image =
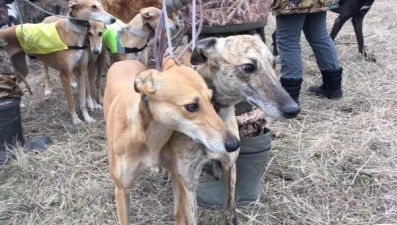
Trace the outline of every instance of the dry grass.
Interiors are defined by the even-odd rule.
[[[395,112],[397,89],[394,82],[397,78],[397,23],[395,19],[397,7],[388,0],[377,0],[365,20],[364,33],[367,48],[378,59],[377,63],[366,63],[358,53],[351,22],[344,26],[336,41],[344,71],[343,85],[345,97],[338,101],[318,99],[303,92],[301,102],[303,111],[297,119],[286,121],[274,121],[269,125],[274,134],[273,148],[263,180],[264,191],[260,200],[255,206],[239,211],[240,217],[247,224],[397,224],[397,117]],[[71,125],[59,79],[53,76],[53,94],[49,97],[43,97],[42,78],[39,74],[41,69],[35,64],[37,76],[29,76],[35,91],[34,97],[26,95],[23,99],[27,107],[23,109],[23,124],[25,136],[32,138],[45,134],[52,136],[54,144],[39,154],[19,152],[17,160],[0,169],[0,224],[116,224],[116,217],[113,188],[108,171],[104,125],[101,111],[92,114],[100,123],[75,127]],[[173,224],[173,201],[171,185],[163,180],[163,174],[146,174],[139,178],[132,189],[131,216],[133,224]],[[314,83],[319,83],[320,79],[313,54],[304,40],[304,89]],[[199,209],[199,224],[214,225],[223,224],[222,212]],[[335,15],[329,12],[329,29],[332,25]],[[266,31],[272,32],[273,18]]]

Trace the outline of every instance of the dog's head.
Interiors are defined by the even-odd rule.
[[[300,108],[283,88],[276,76],[273,66],[275,63],[275,58],[267,47],[259,37],[248,35],[240,35],[224,38],[207,38],[199,41],[191,56],[191,64],[195,65],[199,65],[198,70],[205,78],[209,86],[215,90],[215,101],[223,105],[232,105],[242,101],[247,101],[251,104],[263,110],[269,116],[275,118],[290,118],[294,117],[300,112]]]
[[[94,20],[102,22],[106,24],[111,24],[115,22],[116,20],[113,16],[105,11],[102,6],[101,3],[96,0],[70,0],[69,3],[69,14],[74,17],[84,20]]]
[[[89,23],[90,23],[90,27],[88,29],[87,35],[88,37],[92,53],[96,55],[100,54],[102,49],[103,38],[103,34],[105,30],[105,24],[101,22],[95,21],[90,20]]]
[[[140,10],[140,14],[144,24],[148,26],[152,29],[156,29],[157,26],[160,21],[161,16],[163,11],[155,7],[148,7]],[[169,26],[170,26],[170,29],[173,30],[176,28],[175,22],[167,17]]]
[[[154,120],[162,124],[170,129],[178,131],[187,135],[196,141],[203,144],[212,151],[221,153],[226,152],[232,152],[238,149],[240,144],[238,139],[225,125],[216,113],[211,103],[212,93],[201,76],[191,68],[184,66],[174,66],[170,65],[165,71],[161,72],[154,70],[148,70],[140,73],[136,76],[134,85],[135,91],[142,94],[142,100],[151,113]]]

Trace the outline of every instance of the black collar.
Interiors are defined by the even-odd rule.
[[[68,19],[72,22],[70,23],[72,23],[76,25],[81,27],[85,27],[88,28],[92,26],[90,25],[89,21],[80,19],[74,17],[72,13],[70,11],[69,16],[72,17]]]
[[[69,50],[78,50],[87,49],[87,46],[67,46]]]
[[[132,48],[124,47],[124,53],[137,53],[143,51],[147,46],[147,42],[142,48],[138,48],[134,47]]]
[[[152,32],[156,30],[151,26],[149,22],[147,22],[143,25],[146,25]]]
[[[214,108],[216,112],[216,113],[220,113],[219,112],[222,108],[226,108],[230,106],[231,105],[224,104],[219,102],[215,100],[215,96],[217,95],[217,91],[213,84],[212,80],[208,78],[204,78],[205,81],[209,88],[212,90],[213,94],[212,98],[211,100]]]
[[[141,100],[142,100],[146,108],[150,111],[149,108],[149,104],[147,95],[143,94],[141,96]]]

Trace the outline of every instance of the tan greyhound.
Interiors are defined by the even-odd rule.
[[[139,61],[122,61],[114,63],[109,69],[107,75],[107,81],[104,96],[104,112],[105,116],[110,173],[115,185],[116,205],[120,225],[129,225],[129,211],[130,187],[138,175],[149,168],[160,165],[170,169],[175,175],[179,171],[172,171],[173,167],[172,162],[173,155],[168,155],[169,150],[167,143],[175,130],[183,133],[194,140],[202,144],[212,151],[223,154],[237,150],[240,144],[238,138],[227,129],[225,125],[216,113],[211,102],[212,93],[208,88],[203,78],[191,68],[184,66],[178,66],[172,58],[164,63],[163,71],[149,70]],[[175,198],[181,194],[176,189]],[[188,156],[190,150],[184,149]],[[195,168],[184,168],[190,171]]]

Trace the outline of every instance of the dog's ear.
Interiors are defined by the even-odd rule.
[[[76,0],[70,0],[66,2],[69,2],[69,6],[72,10],[77,4]]]
[[[154,11],[147,8],[143,8],[145,9],[141,9],[140,12],[141,17],[145,20],[148,20],[157,15]]]
[[[150,94],[155,93],[156,89],[155,88],[155,84],[153,76],[154,76],[158,73],[160,73],[157,70],[151,69],[139,73],[136,75],[134,83],[134,90],[138,93],[143,93],[147,95]]]
[[[217,41],[217,38],[213,37],[209,37],[211,38],[206,38],[199,41],[198,41],[196,46],[193,51],[190,59],[190,63],[193,65],[197,65],[202,64],[206,62],[208,57],[208,50],[212,48],[216,45]]]

